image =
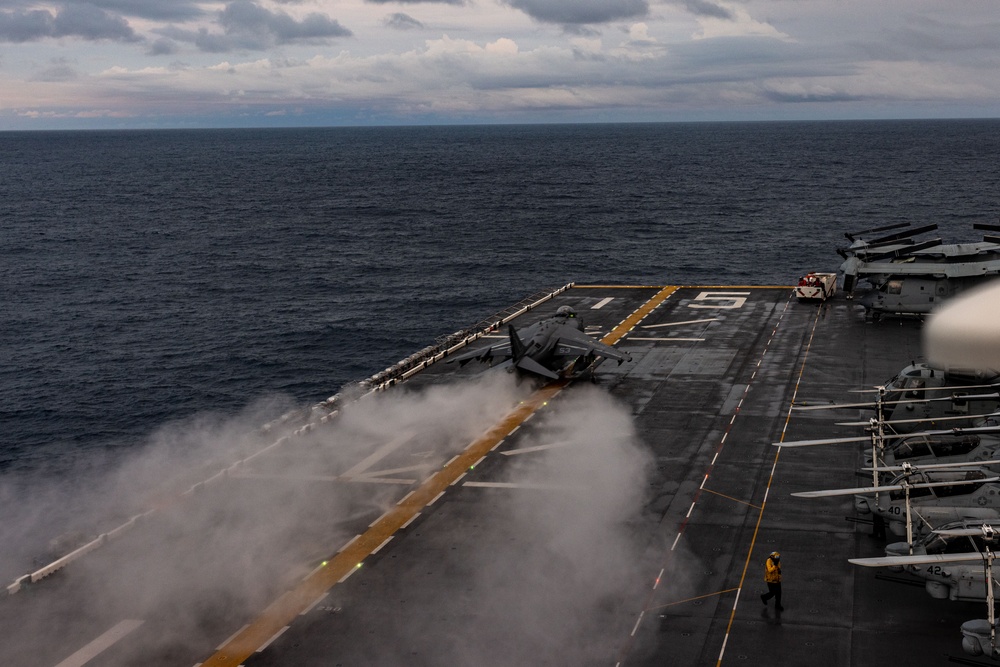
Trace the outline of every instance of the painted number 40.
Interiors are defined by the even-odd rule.
[[[693,301],[703,303],[692,303],[688,304],[688,308],[715,309],[734,309],[742,307],[745,303],[750,292],[703,292],[693,299]]]

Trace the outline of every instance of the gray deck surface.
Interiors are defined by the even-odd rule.
[[[883,555],[867,524],[853,522],[852,499],[809,500],[789,497],[795,491],[857,485],[858,448],[852,445],[779,450],[771,442],[789,440],[861,434],[833,422],[870,416],[866,411],[790,412],[792,402],[857,401],[849,391],[883,382],[919,356],[919,321],[890,319],[866,324],[859,308],[840,297],[821,305],[796,303],[787,288],[691,287],[679,289],[618,343],[634,360],[601,365],[596,384],[580,380],[568,386],[343,581],[267,646],[244,661],[246,665],[739,665],[940,665],[961,656],[959,624],[985,615],[981,605],[934,600],[921,587],[898,583],[847,563],[848,557]],[[0,664],[42,666],[189,665],[219,659],[214,650],[262,608],[366,527],[513,406],[486,404],[480,378],[507,374],[472,363],[463,367],[439,362],[384,395],[371,416],[334,421],[259,458],[246,470],[160,513],[159,517],[19,594],[0,600],[2,635],[21,638],[0,648]],[[569,304],[602,336],[658,292],[658,288],[575,287],[521,317],[514,325],[523,326]],[[764,558],[774,548],[782,552],[785,612],[760,604]],[[125,618],[143,622],[86,662],[66,660]],[[533,391],[501,377],[494,381],[513,397]],[[233,530],[199,530],[221,523]]]

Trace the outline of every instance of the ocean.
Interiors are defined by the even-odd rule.
[[[111,465],[122,452],[141,448],[165,425],[203,417],[236,418],[251,405],[269,401],[273,411],[313,403],[530,294],[569,283],[674,284],[791,284],[807,270],[836,270],[845,232],[901,222],[938,224],[945,241],[978,240],[973,222],[998,223],[1000,121],[948,121],[736,123],[0,133],[0,481]]]

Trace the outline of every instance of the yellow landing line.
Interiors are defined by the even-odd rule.
[[[266,608],[259,617],[220,647],[214,655],[202,663],[203,667],[236,667],[266,644],[335,585],[344,580],[362,566],[363,560],[382,546],[386,541],[443,493],[456,480],[482,459],[504,438],[568,385],[569,381],[557,381],[544,386],[523,402],[501,421],[472,443],[461,453],[379,519],[363,534],[348,544],[343,550]],[[623,336],[674,291],[676,287],[667,287],[658,293],[609,333],[603,341],[611,345]]]
[[[770,474],[758,515],[749,547],[738,587],[739,590],[731,610],[722,646],[715,667],[721,667],[734,622],[738,604],[746,578],[753,552],[759,532],[769,493],[775,474],[781,450],[780,444],[775,454]],[[792,414],[792,407],[795,403],[800,384],[809,355],[820,315],[821,309],[817,309],[817,311],[795,385],[779,442],[783,442]]]
[[[702,491],[716,495],[727,499],[737,503],[743,504],[756,509],[761,509],[761,506],[755,505],[749,502],[737,499],[733,497],[717,492],[705,487],[702,487]]]
[[[676,286],[665,286],[648,301],[630,315],[601,340],[605,345],[613,345],[618,342],[664,301],[679,288]]]
[[[465,450],[372,525],[370,529],[305,579],[294,589],[286,593],[264,610],[258,618],[219,649],[217,653],[203,663],[204,667],[237,666],[330,589],[360,567],[363,560],[371,554],[449,487],[449,485],[470,469],[498,443],[568,384],[564,381],[550,383],[537,391]]]
[[[691,602],[716,596],[739,590],[738,588],[731,588],[725,590],[681,600],[647,609],[646,611],[654,611],[689,602]]]

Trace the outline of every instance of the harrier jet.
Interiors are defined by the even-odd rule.
[[[554,380],[562,378],[575,378],[594,368],[601,358],[615,359],[620,363],[631,360],[630,356],[592,338],[583,332],[583,325],[573,309],[568,306],[561,306],[553,317],[542,320],[519,331],[508,325],[508,341],[482,349],[472,350],[450,359],[448,363],[458,361],[461,366],[473,359],[492,364],[495,359],[510,360],[510,368]]]

